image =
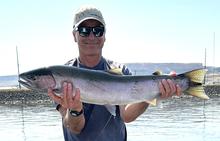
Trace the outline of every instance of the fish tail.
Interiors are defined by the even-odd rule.
[[[199,97],[199,98],[207,100],[208,99],[210,98],[205,94],[205,92],[203,86],[197,86],[195,87],[191,87],[185,91],[187,93],[193,96]]]
[[[206,69],[199,69],[195,70],[185,73],[185,76],[189,78],[190,82],[190,86],[185,92],[193,96],[194,96],[198,97],[202,99],[209,99],[209,98],[205,93],[203,85],[204,81],[205,75],[207,71]]]

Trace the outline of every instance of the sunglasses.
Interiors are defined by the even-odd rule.
[[[91,31],[92,31],[92,32],[96,37],[100,37],[103,36],[105,29],[103,26],[91,27],[86,27],[80,26],[82,27],[78,27],[76,30],[80,33],[78,34],[83,37],[88,37],[90,35]]]

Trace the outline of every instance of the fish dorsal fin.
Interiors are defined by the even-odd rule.
[[[162,71],[160,70],[156,70],[156,71],[151,74],[153,75],[162,75]]]
[[[121,68],[115,68],[107,70],[107,72],[112,74],[119,75],[123,75],[122,70]]]

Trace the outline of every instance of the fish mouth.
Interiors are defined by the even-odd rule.
[[[32,86],[34,86],[32,81],[27,78],[23,77],[21,77],[18,81],[20,84],[27,88],[31,90],[38,91],[40,90],[38,90],[34,87]]]
[[[45,92],[45,91],[37,89],[38,88],[33,87],[32,82],[30,80],[23,78],[17,81],[26,88],[27,88],[36,92]]]
[[[24,78],[22,78],[17,81],[25,87],[31,89],[32,89],[34,88],[30,85],[33,83],[29,80]]]

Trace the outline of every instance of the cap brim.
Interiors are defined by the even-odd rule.
[[[77,27],[83,22],[87,20],[91,20],[90,19],[99,21],[101,23],[105,26],[105,23],[99,19],[94,17],[87,17],[81,20],[72,27],[75,29]]]

